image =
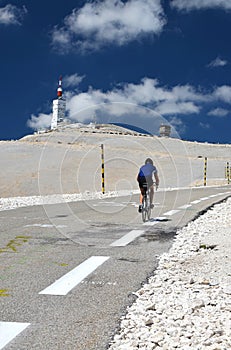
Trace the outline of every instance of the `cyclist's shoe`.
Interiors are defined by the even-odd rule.
[[[151,204],[150,207],[152,210],[154,208],[154,204]]]
[[[139,205],[138,212],[141,213],[142,211],[142,205]]]

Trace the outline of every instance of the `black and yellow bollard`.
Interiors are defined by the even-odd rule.
[[[105,178],[104,174],[105,176],[104,169],[104,146],[105,145],[101,144],[101,166],[102,182],[102,193],[105,194]]]
[[[207,157],[205,157],[204,160],[204,186],[208,185],[207,184]]]
[[[230,171],[229,162],[227,162],[226,173],[227,179],[227,183],[230,184]]]

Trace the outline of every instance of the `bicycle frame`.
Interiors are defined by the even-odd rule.
[[[150,198],[150,188],[146,187],[142,187],[144,188],[144,192],[142,200],[142,218],[143,222],[147,222],[145,221],[150,220],[151,213]]]

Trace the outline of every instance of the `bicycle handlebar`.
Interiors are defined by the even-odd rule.
[[[157,183],[155,182],[154,181],[153,186],[154,184],[157,192],[159,185],[155,184]]]

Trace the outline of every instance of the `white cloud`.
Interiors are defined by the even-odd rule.
[[[130,114],[133,105],[133,111],[139,106],[143,106],[151,109],[162,115],[177,114],[186,114],[199,113],[200,108],[197,104],[197,102],[205,101],[208,96],[196,92],[194,88],[188,85],[182,86],[176,86],[171,89],[164,87],[160,87],[157,79],[143,78],[139,84],[130,83],[122,84],[110,91],[104,92],[90,88],[87,92],[69,96],[67,103],[67,107],[70,117],[79,121],[83,121],[83,111],[89,118],[91,113],[95,114],[97,110],[101,110],[101,114],[106,111],[110,114],[116,116],[120,116],[129,112]]]
[[[32,129],[36,130],[40,130],[45,128],[49,128],[50,127],[52,115],[50,114],[44,114],[42,113],[37,116],[33,115],[31,117],[27,122],[27,126],[31,128]]]
[[[147,124],[152,125],[157,124],[157,118],[162,118],[169,117],[176,118],[183,117],[187,115],[198,115],[204,107],[209,108],[210,104],[217,103],[217,107],[210,111],[208,115],[225,115],[225,109],[220,108],[220,104],[226,103],[231,104],[231,86],[221,86],[216,88],[212,91],[203,91],[188,84],[184,85],[178,85],[171,87],[161,86],[157,79],[153,79],[145,77],[138,83],[122,83],[118,85],[110,90],[106,91],[89,87],[87,91],[79,93],[75,91],[67,91],[65,95],[67,103],[67,117],[73,121],[84,122],[95,121],[100,123],[109,122],[125,122],[132,124],[135,120],[143,129]],[[33,115],[28,123],[29,126],[36,129],[50,126],[51,115],[42,114],[37,117]],[[72,75],[70,81],[78,80],[78,75]]]
[[[194,114],[194,113],[198,114],[200,110],[200,107],[198,106],[193,102],[184,102],[170,101],[166,101],[164,102],[159,104],[157,108],[156,107],[157,112],[161,114],[162,115],[184,114]]]
[[[67,88],[68,87],[75,87],[77,86],[81,83],[85,76],[80,76],[76,73],[68,76],[64,76],[63,81],[64,86]]]
[[[172,127],[174,127],[174,128],[178,133],[182,135],[183,134],[185,133],[186,129],[186,127],[182,120],[180,118],[173,116],[175,117],[170,118],[169,122]]]
[[[210,62],[207,66],[211,68],[217,67],[221,67],[226,65],[229,63],[225,60],[223,60],[219,57],[217,57],[217,58]]]
[[[201,122],[199,124],[201,128],[205,129],[209,129],[210,128],[210,124]]]
[[[120,0],[104,0],[102,1],[95,1],[87,3],[80,9],[74,9],[72,13],[64,19],[64,27],[58,29],[57,25],[53,30],[52,39],[54,47],[64,50],[74,47],[82,51],[93,50],[97,50],[109,44],[120,45],[124,45],[131,41],[139,39],[144,34],[158,35],[162,31],[166,21],[160,0],[131,0],[124,2]]]
[[[208,111],[208,115],[212,116],[223,117],[227,116],[230,112],[229,110],[221,108],[216,108],[214,109],[209,112]]]
[[[63,50],[66,47],[68,47],[71,40],[71,38],[67,30],[66,32],[65,29],[61,28],[60,30],[57,26],[53,29],[52,34],[52,40],[54,44],[58,44]]]
[[[231,4],[230,0],[174,0],[171,2],[171,6],[174,7],[179,10],[183,10],[187,11],[194,10],[206,9],[213,8],[220,8],[226,10],[231,10]]]
[[[0,8],[0,24],[8,25],[12,24],[16,25],[20,25],[22,20],[24,16],[27,12],[26,8],[24,7],[21,9],[13,5],[9,4],[8,4],[4,7]]]
[[[153,115],[153,111],[157,114],[163,116],[175,115],[198,114],[202,108],[202,104],[211,100],[210,94],[204,94],[193,87],[189,85],[181,85],[170,88],[160,86],[157,79],[143,78],[139,84],[130,83],[122,84],[118,87],[106,92],[99,90],[95,90],[91,88],[86,92],[78,94],[69,94],[67,101],[67,110],[71,119],[81,122],[88,120],[96,119],[102,122],[102,116],[122,119],[127,115],[139,115],[149,117]]]
[[[224,102],[231,104],[231,86],[223,85],[223,86],[216,88],[213,95],[214,95],[215,98]]]
[[[190,101],[201,102],[205,102],[209,100],[209,96],[205,93],[202,92],[204,91],[196,91],[195,87],[192,86],[188,84],[186,85],[179,85],[175,86],[172,90],[172,92],[176,100],[183,101]]]

